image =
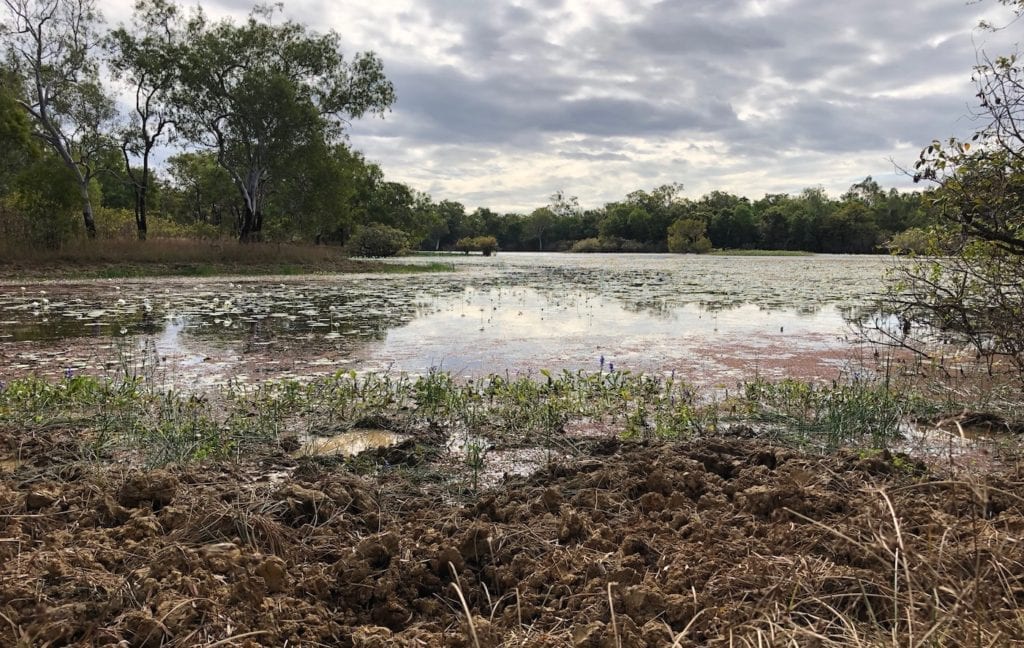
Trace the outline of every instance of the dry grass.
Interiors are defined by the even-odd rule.
[[[799,566],[783,567],[773,578],[787,585],[761,600],[761,615],[730,629],[736,645],[897,646],[1016,646],[1024,635],[1024,588],[1019,535],[1020,519],[995,522],[999,507],[1022,502],[1018,495],[977,482],[953,481],[904,486],[891,494],[880,488],[872,493],[878,499],[875,514],[865,519],[861,534],[851,534],[790,511],[795,516],[818,526],[839,547],[846,547],[863,557],[866,569],[859,573],[839,574],[834,566],[813,558]]]
[[[258,274],[291,274],[325,272],[360,272],[393,270],[396,266],[373,262],[352,260],[341,247],[277,243],[242,244],[235,241],[211,241],[167,238],[142,241],[131,239],[88,240],[76,241],[55,250],[23,247],[11,242],[0,245],[0,274],[18,277],[60,277],[69,276],[105,278],[162,275],[204,276],[233,273]]]

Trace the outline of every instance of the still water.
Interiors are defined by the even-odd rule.
[[[462,375],[535,373],[542,369],[599,370],[601,358],[622,370],[678,373],[697,383],[731,381],[754,373],[819,378],[834,378],[864,351],[855,344],[847,320],[866,310],[883,287],[883,275],[893,262],[889,257],[839,256],[776,257],[503,253],[493,257],[443,257],[455,270],[447,273],[190,279],[106,280],[0,284],[0,371],[3,375],[134,372],[181,387],[309,376],[343,369],[424,372],[437,367]],[[411,262],[431,262],[438,258],[416,258]]]

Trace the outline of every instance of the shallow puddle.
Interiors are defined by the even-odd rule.
[[[296,457],[313,456],[337,456],[352,457],[369,450],[391,447],[404,441],[407,437],[387,430],[354,428],[354,429],[328,437],[315,437],[310,439],[292,454]]]
[[[7,474],[15,472],[23,463],[17,459],[0,459],[0,474]]]
[[[909,424],[903,427],[903,439],[894,449],[905,452],[934,466],[947,468],[952,474],[961,471],[977,473],[991,470],[995,464],[1019,460],[1020,436],[987,428],[966,428],[962,430],[953,430],[929,424]]]

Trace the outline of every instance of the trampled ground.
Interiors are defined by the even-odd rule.
[[[780,645],[793,638],[800,645],[1010,645],[1024,640],[1024,485],[1012,465],[971,481],[933,472],[902,456],[844,453],[822,458],[737,437],[651,444],[591,439],[583,456],[461,499],[402,463],[412,457],[392,454],[373,476],[357,476],[346,463],[294,460],[285,452],[240,464],[220,463],[146,472],[68,461],[59,435],[3,440],[4,455],[20,452],[21,464],[0,482],[0,645],[258,646],[623,646]]]

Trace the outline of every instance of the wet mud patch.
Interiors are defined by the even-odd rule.
[[[1024,600],[1024,487],[1012,470],[967,482],[932,476],[920,465],[909,471],[896,455],[812,456],[755,441],[720,440],[649,444],[594,441],[591,453],[570,461],[554,461],[530,476],[514,476],[469,498],[456,499],[440,484],[413,481],[405,469],[380,470],[373,478],[352,475],[342,463],[307,463],[284,478],[268,476],[296,462],[285,453],[245,463],[217,463],[149,472],[79,465],[74,471],[24,467],[0,478],[0,610],[9,622],[0,625],[0,644],[175,646],[205,645],[475,646],[539,646],[679,646],[755,644],[760,637],[841,645],[927,632],[949,646],[978,636],[1010,643],[1024,639],[1018,607]]]

